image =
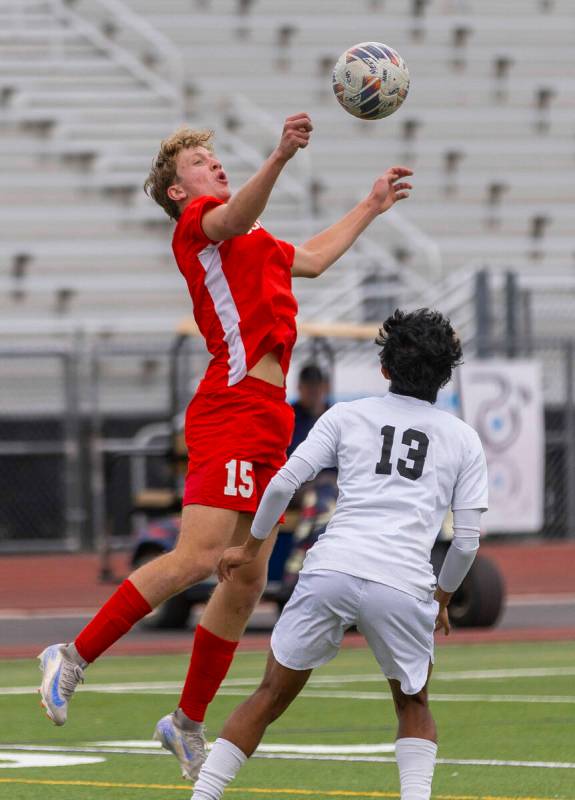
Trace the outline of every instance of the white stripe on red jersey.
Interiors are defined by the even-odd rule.
[[[212,197],[195,198],[184,210],[174,231],[173,248],[180,270],[186,279],[193,303],[194,316],[212,359],[199,390],[203,392],[218,392],[240,382],[258,361],[267,353],[275,353],[285,376],[288,370],[292,349],[296,339],[295,316],[297,312],[297,303],[291,289],[291,271],[294,255],[294,246],[275,238],[257,222],[248,233],[218,243],[209,240],[202,227],[203,215],[222,202]]]
[[[211,244],[198,254],[198,258],[206,273],[205,285],[213,301],[215,310],[224,332],[224,340],[227,344],[229,353],[228,362],[229,366],[228,379],[228,386],[236,384],[244,378],[247,373],[246,354],[239,327],[240,316],[227,280],[223,271],[221,258],[218,244]]]

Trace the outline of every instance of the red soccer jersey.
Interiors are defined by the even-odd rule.
[[[248,233],[222,242],[213,242],[204,233],[201,223],[204,213],[223,202],[213,197],[203,196],[192,201],[184,210],[175,229],[172,246],[177,263],[187,282],[193,304],[194,316],[212,358],[201,385],[201,391],[215,391],[239,383],[266,352],[275,352],[286,376],[296,336],[297,303],[291,289],[291,272],[294,256],[294,246],[271,236],[258,221]]]

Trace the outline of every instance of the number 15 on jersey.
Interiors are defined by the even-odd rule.
[[[239,475],[238,472],[238,459],[233,459],[226,463],[225,467],[227,471],[227,481],[224,490],[224,494],[228,496],[238,496],[238,491],[241,497],[248,498],[252,496],[254,489],[253,466],[252,462],[243,461],[239,461]]]

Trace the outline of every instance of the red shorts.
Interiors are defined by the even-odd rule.
[[[239,384],[216,393],[197,393],[187,409],[185,429],[189,460],[182,505],[198,504],[249,512],[255,512],[267,484],[286,461],[286,449],[291,441],[294,425],[294,411],[285,400],[285,389],[247,375]]]

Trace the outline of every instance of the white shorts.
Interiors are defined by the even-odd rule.
[[[425,602],[399,590],[380,583],[330,570],[300,574],[298,582],[272,633],[271,646],[275,658],[281,665],[294,670],[306,670],[318,667],[335,658],[346,630],[355,625],[365,637],[385,676],[399,681],[404,694],[414,694],[420,691],[426,683],[430,661],[433,662],[434,638],[434,627],[439,605],[436,600]]]

